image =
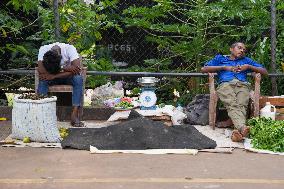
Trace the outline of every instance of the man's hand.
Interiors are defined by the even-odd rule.
[[[240,72],[245,71],[251,69],[250,65],[246,64],[245,64],[241,66],[239,66],[241,65],[237,66],[237,72]]]
[[[224,70],[228,71],[237,72],[237,67],[233,66],[224,66],[223,69]]]
[[[236,72],[240,73],[239,72],[245,71],[252,68],[251,67],[251,66],[247,64],[245,64],[241,66],[240,65],[236,66],[225,66],[224,65],[223,70],[229,71]]]
[[[73,72],[71,73],[75,75],[80,74],[81,68],[80,66],[71,65],[71,66],[64,67],[63,70],[63,71],[68,72]]]
[[[55,75],[46,73],[47,74],[39,74],[39,79],[42,80],[52,80],[56,78]]]

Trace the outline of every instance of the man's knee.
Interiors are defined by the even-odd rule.
[[[83,76],[81,75],[74,75],[72,78],[73,85],[83,85]]]
[[[44,80],[39,80],[38,87],[38,89],[42,88],[40,89],[45,88],[43,89],[48,88],[49,84],[48,81]]]
[[[49,87],[48,81],[44,80],[39,80],[37,91],[38,94],[42,95],[46,95],[48,92],[48,85]]]

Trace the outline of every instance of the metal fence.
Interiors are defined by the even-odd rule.
[[[109,56],[113,64],[119,67],[126,67],[136,65],[141,66],[146,59],[154,59],[162,57],[166,52],[159,52],[157,49],[157,45],[146,40],[147,32],[141,28],[129,27],[131,28],[125,27],[119,19],[118,21],[124,31],[123,33],[118,32],[116,28],[109,29],[102,33],[102,40],[98,42],[97,58],[106,54]],[[4,83],[5,80],[5,86],[0,86],[1,89],[8,88],[11,90],[16,90],[20,87],[25,86],[33,86],[34,82],[33,77],[34,70],[13,70],[1,71],[0,69],[0,83]],[[116,77],[132,77],[132,78],[144,76],[167,77],[203,77],[207,74],[195,73],[160,73],[138,72],[108,72],[88,71],[87,74],[95,76],[99,75],[104,76]],[[118,7],[114,10],[113,14],[122,16],[122,11],[131,6],[153,6],[154,1],[150,0],[137,1],[129,0],[123,0],[118,3]],[[7,62],[10,64],[7,60],[11,59],[11,54],[5,54],[5,56],[0,57],[0,65],[6,65],[1,62]],[[24,36],[20,39],[1,38],[0,36],[1,41],[4,44],[10,40],[22,40],[26,37]],[[283,78],[283,73],[277,74],[269,74],[269,77],[279,77]],[[37,18],[37,14],[29,18],[31,22]],[[21,59],[14,66],[21,67]],[[47,6],[44,2],[42,6]],[[7,2],[9,0],[3,0]],[[120,20],[119,16],[117,16]]]

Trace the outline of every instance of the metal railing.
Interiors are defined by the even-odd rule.
[[[206,73],[194,72],[184,73],[164,72],[115,72],[109,71],[111,72],[99,71],[87,71],[87,75],[96,75],[115,76],[131,76],[138,77],[136,76],[151,77],[149,76],[154,77],[206,77],[209,75]],[[32,70],[23,70],[13,69],[11,70],[0,70],[0,75],[34,75],[36,71]],[[271,77],[283,77],[284,75],[284,73],[269,73],[268,76]]]

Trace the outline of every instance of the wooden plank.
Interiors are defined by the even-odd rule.
[[[278,97],[265,96],[261,96],[259,100],[260,102],[260,106],[261,108],[264,107],[266,102],[270,102],[272,105],[277,106],[284,106],[284,96]]]
[[[284,114],[284,108],[277,108],[276,111],[277,113]]]
[[[279,114],[281,115],[276,115],[275,119],[278,120],[284,120],[284,114]]]
[[[146,116],[146,117],[151,119],[154,120],[166,120],[170,121],[171,119],[171,117],[167,115],[162,115],[164,116]]]
[[[95,153],[100,154],[105,154],[122,153],[126,153],[143,154],[179,154],[196,155],[198,152],[198,150],[194,149],[157,149],[139,150],[100,150],[93,146],[90,146],[90,152],[91,154]]]

